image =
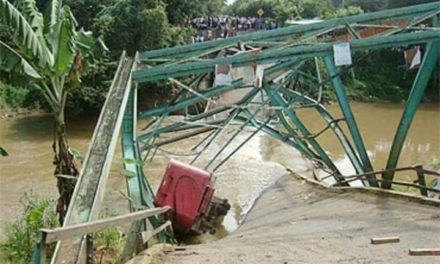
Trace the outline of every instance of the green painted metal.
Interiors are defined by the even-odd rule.
[[[163,128],[155,129],[155,130],[142,135],[138,137],[138,141],[145,141],[149,138],[154,134],[158,134],[167,133],[178,131],[183,129],[199,127],[199,125],[193,125],[192,127],[187,123],[192,123],[197,121],[203,119],[210,117],[214,115],[234,109],[234,106],[222,106],[201,114],[196,115],[186,119],[182,122],[177,122],[173,124]],[[259,90],[254,88],[238,102],[236,104],[236,108],[246,104],[250,102],[249,101],[253,99]]]
[[[420,166],[415,166],[416,174],[417,172],[418,183],[420,186],[427,187],[426,182],[425,176],[424,174],[424,170],[422,165],[418,165]],[[420,188],[421,195],[426,196],[428,196],[428,193],[427,189],[423,188]]]
[[[417,75],[407,102],[401,119],[393,141],[386,167],[387,170],[396,168],[405,140],[415,114],[423,96],[432,72],[439,58],[440,50],[440,41],[435,41],[428,44],[427,49]],[[394,176],[394,172],[383,173],[382,177],[385,181],[381,184],[383,188],[391,188],[391,182]]]
[[[255,136],[273,119],[269,117],[264,123],[260,125],[243,141],[229,154],[213,169],[213,172],[215,172],[223,165],[235,154],[247,143]],[[251,120],[248,121],[251,122]],[[246,124],[246,122],[243,123]]]
[[[190,163],[191,165],[195,163],[198,159],[208,148],[214,141],[217,138],[227,129],[235,118],[241,111],[241,109],[235,109],[233,113],[232,112],[226,120],[225,119],[225,124],[222,129],[217,129],[214,134],[209,140],[198,153],[192,160]]]
[[[252,117],[252,113],[248,110],[244,108],[243,112],[246,116],[246,118],[240,117],[235,118],[240,121],[245,122],[250,119],[252,123],[253,126],[258,128],[263,125],[262,129],[261,130],[270,136],[281,141],[298,150],[302,153],[302,148],[295,142],[290,139],[289,134],[284,133],[281,131],[275,129],[267,125],[265,125],[260,121]]]
[[[343,85],[342,81],[339,75],[336,67],[334,63],[333,56],[324,56],[324,62],[327,68],[327,70],[332,79],[332,82],[335,89],[339,104],[343,114],[346,121],[351,135],[357,150],[357,154],[358,154],[361,160],[363,165],[364,171],[368,172],[373,171],[373,167],[368,156],[367,152],[360,133],[352,111],[347,98]],[[369,186],[378,187],[375,175],[372,175],[368,177]]]
[[[268,94],[272,101],[272,105],[284,107],[283,111],[295,125],[299,130],[303,136],[313,148],[322,160],[325,165],[333,171],[337,172],[336,177],[337,180],[345,180],[342,178],[340,178],[340,173],[338,169],[319,144],[314,138],[309,137],[311,134],[301,121],[297,116],[293,110],[289,108],[289,105],[283,97],[276,91],[271,89]]]
[[[295,143],[297,143],[299,149],[303,154],[312,159],[315,159],[319,157],[316,153],[311,150],[308,145],[304,142],[303,138],[299,136],[295,129],[291,126],[282,111],[277,109],[276,111],[275,111],[283,127],[289,134],[291,138],[293,138]]]
[[[149,117],[163,114],[182,109],[189,105],[197,103],[205,99],[201,97],[197,95],[190,97],[183,100],[179,101],[173,105],[168,105],[166,106],[145,111],[139,114],[139,118],[145,118]],[[215,87],[205,92],[201,93],[205,98],[209,98],[231,90],[236,89],[242,86],[243,84],[242,80],[238,80],[233,82],[231,86],[223,86]]]
[[[154,133],[161,134],[173,132],[179,130],[183,126],[187,125],[187,122],[194,122],[211,116],[228,110],[232,108],[231,106],[223,106],[225,107],[220,107],[204,113],[188,118],[184,120],[186,122],[177,122],[171,125],[152,131],[146,133],[139,136],[138,135],[138,140],[141,142],[145,141],[153,135]]]
[[[138,82],[142,82],[167,79],[173,77],[181,77],[194,74],[199,74],[213,72],[216,64],[230,64],[234,67],[239,67],[249,65],[271,63],[289,59],[301,60],[316,57],[322,57],[333,50],[333,44],[329,43],[296,46],[291,48],[287,48],[279,50],[269,50],[254,54],[247,53],[229,57],[212,59],[200,62],[191,62],[175,65],[171,67],[167,66],[159,66],[149,69],[142,69],[133,73],[133,79]],[[397,47],[404,45],[421,44],[440,39],[438,31],[429,31],[427,32],[407,33],[390,36],[372,37],[367,39],[363,39],[350,41],[350,44],[353,51],[375,50],[379,49]]]
[[[263,109],[264,111],[264,106],[268,104],[271,98],[267,98],[264,102],[262,102],[260,106],[253,112],[251,118],[250,117],[249,120],[245,122],[237,129],[235,131],[233,134],[218,151],[211,159],[204,168],[205,170],[209,168],[210,166],[232,142],[243,130],[247,125],[251,123],[251,119],[252,118],[256,117]]]
[[[128,173],[126,177],[128,198],[130,198],[129,203],[131,212],[146,208],[155,208],[152,202],[154,199],[154,194],[152,189],[145,177],[142,169],[143,165],[135,134],[136,132],[136,114],[137,92],[134,88],[130,93],[130,99],[124,114],[124,118],[122,128],[122,150],[124,170]]]
[[[297,98],[305,103],[305,104],[314,105],[317,111],[331,128],[334,132],[339,141],[340,141],[341,145],[345,151],[357,173],[364,173],[365,171],[349,140],[345,135],[342,129],[335,120],[330,113],[326,110],[324,106],[319,103],[319,102],[305,96],[297,92],[282,88],[281,91],[283,95],[292,98]]]
[[[159,119],[157,119],[155,124],[154,125],[154,129],[151,137],[147,139],[146,145],[147,144],[155,144],[156,141],[160,135],[156,132],[169,115],[169,112],[165,112]],[[146,153],[143,158],[144,162],[145,161],[148,159],[151,149],[148,149]],[[154,149],[153,154],[150,160],[151,161],[155,154],[156,150],[157,149]]]
[[[123,54],[116,74],[104,105],[106,111],[102,111],[99,119],[87,154],[70,203],[69,208],[64,221],[63,226],[87,222],[97,218],[104,193],[105,187],[118,137],[122,122],[124,112],[129,96],[130,78],[132,70],[133,60],[127,57]],[[85,252],[85,237],[81,237],[66,241],[58,241],[52,261],[54,263],[75,263]]]
[[[344,26],[348,29],[347,30],[352,37],[356,39],[361,39],[361,37],[357,31],[349,24],[348,23]]]

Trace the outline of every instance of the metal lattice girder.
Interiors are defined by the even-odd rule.
[[[194,128],[202,126],[195,123],[200,120],[207,118],[220,113],[229,111],[239,107],[248,103],[253,99],[258,92],[258,89],[253,89],[245,95],[241,100],[236,103],[236,106],[221,106],[211,110],[191,117],[184,120],[165,127],[154,129],[142,135],[138,136],[138,141],[145,143],[148,139],[155,135],[161,135],[159,134],[174,132]],[[174,107],[173,109],[170,111],[174,111]]]
[[[330,113],[326,110],[324,106],[312,99],[297,92],[283,88],[279,91],[281,91],[285,97],[286,96],[290,98],[296,98],[301,101],[305,103],[310,105],[314,105],[314,106],[317,111],[323,118],[334,132],[339,141],[340,141],[341,145],[345,151],[357,173],[363,173],[365,172],[360,161],[347,137],[345,135],[342,129],[335,120]]]
[[[252,33],[235,37],[183,46],[145,52],[140,54],[140,60],[149,60],[157,58],[163,59],[167,57],[188,57],[195,56],[199,54],[205,53],[209,50],[215,50],[220,47],[223,48],[229,45],[234,45],[240,42],[264,41],[266,40],[270,41],[279,40],[297,37],[300,34],[308,34],[313,36],[313,32],[327,31],[342,26],[361,23],[400,19],[417,17],[440,9],[440,2],[436,2],[426,4],[393,9],[347,17],[339,18],[308,25],[293,26],[270,31]]]
[[[231,85],[227,86],[223,86],[215,87],[202,93],[203,97],[198,96],[196,95],[179,101],[173,105],[169,105],[162,107],[151,109],[143,112],[139,114],[139,118],[145,118],[159,115],[182,109],[190,105],[204,100],[204,98],[202,97],[209,98],[234,89],[240,88],[243,84],[242,80],[235,80]]]
[[[269,97],[272,99],[272,105],[284,107],[283,111],[295,125],[299,130],[307,141],[313,148],[322,160],[324,164],[333,171],[340,175],[340,173],[338,169],[315,139],[313,137],[309,137],[311,134],[301,121],[293,110],[289,108],[289,106],[285,99],[274,89],[270,89],[268,92]]]
[[[245,109],[244,108],[243,112],[246,116],[246,118],[241,117],[237,117],[236,120],[240,120],[244,122],[250,119],[254,127],[258,127],[262,126],[261,132],[262,131],[271,136],[281,141],[296,149],[300,150],[301,148],[298,144],[290,139],[289,136],[284,133],[273,128],[256,119],[257,118],[252,118],[252,114],[249,110]],[[315,158],[313,157],[308,157],[311,158]]]
[[[228,110],[232,108],[231,106],[223,106],[225,107],[220,107],[212,110],[192,117],[184,120],[183,122],[177,122],[173,124],[156,130],[150,131],[144,134],[138,136],[138,140],[141,142],[146,141],[146,140],[154,135],[154,133],[159,134],[169,133],[181,130],[183,126],[185,126],[190,122],[194,122],[211,116]]]
[[[278,50],[269,50],[254,54],[249,53],[236,55],[231,57],[219,58],[197,62],[189,62],[171,66],[159,66],[152,68],[139,70],[133,73],[133,79],[137,82],[142,82],[162,80],[173,77],[181,77],[195,74],[199,74],[211,72],[215,71],[215,65],[220,64],[230,64],[233,68],[238,67],[259,64],[275,63],[283,60],[292,59],[299,60],[325,56],[333,50],[333,44],[329,43],[324,44],[304,45]],[[404,45],[421,44],[440,39],[440,35],[439,31],[429,31],[427,32],[408,33],[390,36],[373,37],[368,39],[354,40],[350,41],[351,48],[353,52],[360,51],[373,50],[396,47]]]
[[[129,96],[130,78],[133,62],[131,58],[125,57],[125,53],[123,53],[116,73],[99,119],[87,154],[70,203],[63,225],[64,226],[88,222],[97,218],[104,193],[105,187],[109,172],[124,114]],[[67,241],[59,241],[52,259],[52,263],[76,263],[84,253],[85,241],[84,237],[77,237]]]
[[[130,211],[136,211],[142,208],[155,208],[152,202],[154,198],[154,194],[152,189],[148,182],[146,182],[142,167],[142,160],[139,153],[140,153],[135,133],[136,133],[136,126],[137,122],[136,117],[137,91],[133,89],[130,93],[129,103],[127,104],[127,108],[124,115],[122,130],[122,152],[124,160],[124,170],[131,175],[126,175],[127,188],[130,206]]]

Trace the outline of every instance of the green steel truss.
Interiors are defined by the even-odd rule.
[[[142,163],[153,158],[159,148],[196,136],[205,135],[190,152],[195,163],[212,146],[214,141],[229,132],[223,139],[223,145],[203,167],[214,172],[254,136],[261,131],[295,148],[333,178],[337,185],[348,185],[349,180],[340,171],[316,139],[323,133],[334,133],[358,175],[363,175],[363,183],[368,186],[390,188],[403,144],[430,77],[434,71],[438,74],[440,31],[439,23],[440,2],[426,4],[329,20],[309,25],[294,26],[268,31],[252,33],[231,38],[138,53],[129,80],[116,85],[128,88],[118,109],[112,109],[105,105],[100,116],[111,110],[119,114],[114,124],[113,141],[122,126],[122,142],[123,158],[137,161],[126,165],[124,169],[135,176],[126,178],[131,211],[153,207],[154,194],[143,171]],[[382,179],[378,179],[368,155],[359,129],[346,95],[341,75],[355,65],[359,55],[376,50],[401,47],[415,44],[426,46],[426,51],[395,136],[387,165],[387,171],[382,174]],[[87,174],[89,164],[86,163],[76,187],[74,198],[65,223],[87,222],[96,217],[101,191],[109,170],[105,168],[94,174]],[[265,65],[263,87],[257,87],[240,79],[235,80],[229,85],[205,87],[213,81],[215,67],[220,64],[228,64],[234,68],[246,66]],[[137,107],[137,92],[140,87],[148,87],[148,83],[163,80],[171,83],[181,91],[167,104],[156,108],[139,111]],[[326,84],[334,87],[343,116],[336,119],[327,111],[320,98],[311,98],[293,89],[298,78],[308,78],[314,82],[318,92]],[[315,110],[327,124],[327,128],[315,135],[308,129],[297,113],[297,109],[307,107]],[[342,40],[349,43],[354,56],[354,65],[347,67],[337,67],[334,62],[333,44]],[[234,103],[215,107],[215,98],[225,93],[246,88],[246,92],[241,99]],[[221,155],[245,128],[253,130],[236,148],[228,153],[225,158]],[[303,70],[306,63],[324,64],[327,74],[321,74],[317,65],[315,77]],[[148,126],[139,135],[136,126],[138,118],[151,120]],[[181,121],[167,122],[168,117],[177,112],[185,114]],[[74,206],[90,199],[88,195],[96,200],[86,207]],[[92,151],[88,153],[87,161],[100,154]],[[69,255],[81,255],[78,245]],[[340,122],[345,122],[349,129],[347,134],[341,127]],[[159,225],[161,220],[157,218],[150,221],[154,225]],[[190,115],[187,110],[206,109]],[[365,35],[365,29],[373,29],[374,34]],[[57,252],[65,252],[62,244],[57,247]],[[94,138],[102,132],[97,126]],[[114,150],[114,143],[110,143],[109,153]],[[265,117],[261,118],[261,112],[269,112]],[[224,118],[213,118],[223,113]],[[172,137],[163,137],[172,133]]]

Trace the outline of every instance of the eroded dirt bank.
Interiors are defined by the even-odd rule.
[[[440,246],[440,205],[426,205],[387,195],[356,191],[336,192],[317,187],[298,179],[291,175],[284,177],[260,197],[241,227],[226,238],[211,243],[185,247],[181,250],[164,253],[150,253],[150,258],[140,258],[131,263],[148,263],[153,256],[153,263],[440,263],[440,256],[408,256],[408,248],[432,248]],[[401,243],[378,245],[370,245],[370,237],[384,237],[387,236],[400,236]]]

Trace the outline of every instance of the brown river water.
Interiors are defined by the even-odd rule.
[[[53,174],[51,145],[53,125],[50,115],[33,115],[0,120],[0,145],[7,149],[10,157],[0,158],[0,227],[4,227],[4,222],[17,216],[21,210],[20,199],[25,192],[32,192],[38,196],[56,198],[57,192]],[[232,207],[216,237],[205,237],[204,240],[216,239],[234,230],[260,194],[276,180],[287,173],[285,167],[291,167],[296,173],[311,175],[313,165],[303,159],[297,151],[264,134],[259,134],[250,141],[214,174],[216,194],[229,200]],[[393,137],[403,109],[402,104],[375,104],[353,103],[352,107],[375,170],[384,169]],[[417,113],[407,139],[398,166],[422,164],[427,168],[431,168],[434,157],[440,158],[440,104],[423,104]],[[153,162],[144,169],[154,189],[158,187],[166,165],[171,157],[187,162],[192,159],[185,154],[199,141],[195,138],[165,147],[166,152],[159,150]],[[121,174],[121,162],[115,157],[106,190],[104,206],[113,209],[120,214],[127,211],[125,179]],[[70,143],[73,148],[86,152],[96,119],[75,119],[68,122]],[[354,173],[335,136],[329,131],[317,139],[346,176]],[[310,110],[297,111],[313,134],[326,127],[320,116]],[[202,167],[214,154],[224,138],[214,144],[196,164]],[[336,119],[342,116],[336,104],[328,107]],[[249,135],[250,131],[245,131],[228,150],[237,145]],[[411,180],[415,175],[398,175],[403,180]],[[118,147],[116,157],[120,157],[120,151]],[[140,122],[139,127],[147,122]]]

